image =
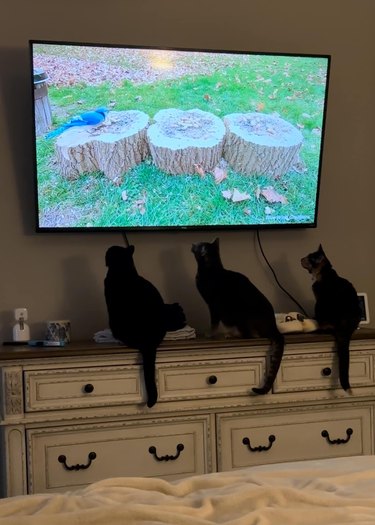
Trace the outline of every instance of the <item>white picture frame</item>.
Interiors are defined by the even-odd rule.
[[[370,323],[370,317],[368,304],[368,300],[367,293],[363,292],[358,292],[357,295],[358,295],[358,299],[361,312],[361,319],[359,325],[359,326],[366,325]]]

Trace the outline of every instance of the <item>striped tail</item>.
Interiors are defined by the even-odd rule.
[[[284,337],[278,333],[271,341],[271,351],[269,361],[269,367],[265,381],[263,386],[258,388],[256,387],[252,388],[252,391],[256,394],[263,395],[268,393],[271,389],[276,378],[282,359],[284,351]]]

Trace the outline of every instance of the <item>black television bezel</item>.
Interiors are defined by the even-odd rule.
[[[91,233],[110,233],[145,232],[149,231],[158,232],[199,231],[230,231],[263,230],[312,229],[317,227],[319,211],[321,179],[326,129],[327,112],[332,55],[323,53],[289,52],[253,51],[238,49],[214,48],[202,48],[167,46],[104,43],[41,39],[32,39],[28,40],[29,58],[30,93],[32,113],[32,143],[34,192],[35,229],[36,233]],[[211,53],[224,53],[240,55],[255,55],[292,57],[323,58],[327,60],[327,69],[323,111],[322,112],[322,129],[319,156],[319,160],[316,191],[314,220],[309,223],[291,223],[216,225],[144,226],[138,226],[72,227],[44,227],[39,225],[39,207],[36,141],[34,91],[33,68],[33,44],[78,46],[151,50],[170,51],[204,52]]]

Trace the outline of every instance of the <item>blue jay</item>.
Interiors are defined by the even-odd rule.
[[[67,129],[71,127],[89,125],[96,125],[104,121],[108,110],[104,107],[100,107],[92,111],[84,112],[79,115],[74,117],[69,121],[63,125],[50,132],[46,136],[46,138],[49,139],[57,136],[64,132]]]

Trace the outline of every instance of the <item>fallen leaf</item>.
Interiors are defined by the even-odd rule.
[[[239,202],[252,199],[251,198],[250,194],[240,192],[237,188],[232,191],[233,190],[224,190],[222,193],[223,197],[234,202]]]
[[[306,165],[303,160],[299,159],[292,165],[293,172],[294,171],[301,174],[306,172],[307,170]]]
[[[272,208],[271,208],[267,206],[265,208],[265,214],[269,215],[275,212],[274,211]]]
[[[261,194],[261,190],[260,186],[257,186],[257,187],[255,194],[258,201]]]
[[[223,193],[222,194],[225,199],[230,200],[231,200],[232,196],[232,191],[230,190],[225,190],[221,192]]]
[[[233,190],[232,201],[235,202],[240,202],[242,201],[251,199],[250,195],[246,193],[243,193],[236,189]]]
[[[124,190],[121,195],[123,201],[129,200],[128,199],[128,197],[127,192],[128,191]]]
[[[271,94],[267,97],[271,100],[275,100],[277,97],[278,89],[275,89],[272,94]]]
[[[276,192],[273,187],[269,186],[261,190],[260,193],[267,201],[267,202],[274,203],[280,202],[279,203],[285,204],[288,202],[287,201],[286,197]]]
[[[201,176],[202,178],[205,177],[205,171],[202,166],[201,164],[193,164],[194,168],[197,174]]]
[[[118,176],[118,177],[113,178],[112,180],[112,184],[116,186],[119,186],[121,183],[122,182],[121,177]]]
[[[256,106],[256,111],[260,112],[264,110],[265,108],[265,103],[261,102],[259,102]]]
[[[245,208],[247,209],[244,209],[244,214],[249,216],[250,214],[251,216],[251,210],[249,208]]]
[[[206,94],[202,97],[207,101],[211,101],[212,97],[208,94]]]
[[[218,184],[220,183],[227,178],[227,170],[224,169],[219,167],[215,167],[213,174],[214,175],[215,183]]]
[[[146,204],[147,198],[146,194],[143,194],[141,198],[135,200],[132,205],[133,210],[139,212],[142,216],[146,211]]]

